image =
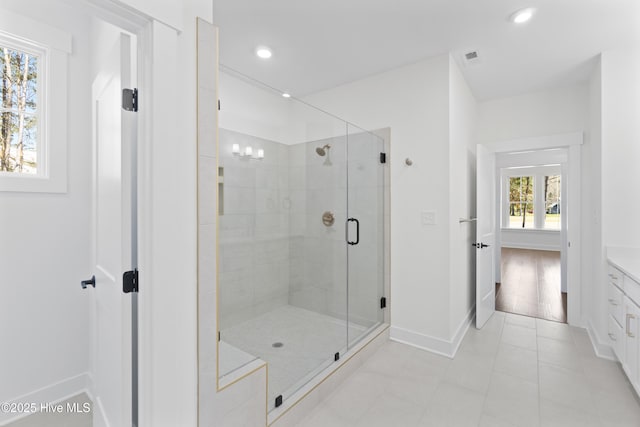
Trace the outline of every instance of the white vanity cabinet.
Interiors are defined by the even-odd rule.
[[[608,262],[606,283],[607,291],[608,324],[607,325],[608,341],[635,390],[640,396],[640,249],[609,249],[607,255]]]
[[[640,307],[625,295],[624,300],[624,309],[625,321],[623,333],[624,333],[624,357],[621,361],[623,368],[625,372],[636,389],[640,389],[640,378],[638,369],[640,364],[639,341]]]
[[[607,276],[608,299],[607,303],[608,309],[608,333],[609,343],[620,361],[624,360],[625,343],[624,320],[624,293],[622,289],[623,285],[623,274],[614,267],[609,266]]]

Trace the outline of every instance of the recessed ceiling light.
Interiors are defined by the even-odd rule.
[[[269,48],[265,47],[258,47],[256,50],[256,55],[261,58],[264,59],[268,59],[272,57],[272,52]]]
[[[526,8],[517,11],[510,16],[510,20],[515,23],[517,24],[521,24],[526,22],[530,20],[533,16],[535,12],[535,8]]]
[[[288,93],[284,93],[281,95],[285,98],[289,98],[292,96]]]

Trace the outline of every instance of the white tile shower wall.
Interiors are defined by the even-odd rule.
[[[219,129],[219,166],[223,168],[223,213],[220,217],[220,238],[219,242],[220,258],[219,288],[221,301],[220,314],[221,330],[260,315],[288,303],[289,283],[289,205],[288,147],[279,143],[223,129]],[[232,144],[238,144],[242,152],[248,146],[252,147],[254,155],[260,149],[264,150],[264,159],[259,160],[232,154]]]
[[[343,319],[347,318],[347,279],[349,283],[350,318],[362,326],[372,326],[381,315],[378,300],[382,287],[384,259],[382,217],[384,181],[378,158],[381,148],[371,135],[364,133],[350,133],[348,147],[346,136],[291,145],[286,145],[220,128],[220,165],[224,170],[224,214],[220,216],[220,297],[224,303],[220,305],[221,329],[247,320],[288,303],[295,306]],[[345,229],[348,213],[361,221],[361,239],[359,245],[350,247],[345,243]],[[242,152],[247,146],[266,151],[263,161],[232,154],[232,144],[238,144]],[[335,225],[328,227],[322,223],[322,215],[327,210],[335,215]],[[315,148],[331,145],[326,156],[319,156]],[[347,269],[347,249],[353,269]],[[351,238],[355,238],[355,229],[351,229]]]
[[[290,157],[291,167],[290,174],[292,190],[291,235],[291,246],[297,249],[293,254],[290,273],[291,284],[289,304],[342,319],[346,318],[346,248],[344,229],[346,218],[346,139],[343,137],[303,143],[290,146]],[[335,223],[328,227],[323,224],[322,217],[324,212],[334,213]],[[328,144],[330,148],[325,156],[319,156],[315,150]]]
[[[377,299],[382,292],[383,274],[383,232],[382,221],[384,178],[378,158],[381,148],[371,135],[364,133],[353,133],[346,137],[326,139],[290,146],[290,181],[292,208],[290,219],[291,230],[290,245],[291,255],[289,304],[343,319],[347,317],[347,292],[349,299],[349,318],[362,326],[372,326],[381,315]],[[345,240],[345,225],[348,217],[357,217],[361,224],[361,237],[359,246],[347,246]],[[327,210],[335,215],[335,225],[328,227],[322,223],[322,214]],[[315,149],[327,145],[332,146],[326,156],[319,156]],[[355,229],[351,229],[351,239],[355,239]],[[347,265],[347,251],[349,251],[349,269]]]

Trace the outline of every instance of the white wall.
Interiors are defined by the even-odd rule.
[[[145,197],[144,224],[138,224],[144,236],[141,246],[151,258],[140,257],[141,274],[149,285],[144,296],[140,293],[140,315],[146,328],[140,330],[141,340],[140,356],[141,384],[140,395],[141,425],[156,426],[196,425],[198,417],[198,384],[197,231],[197,134],[196,39],[196,17],[212,21],[212,3],[207,0],[186,0],[179,3],[182,10],[182,31],[177,34],[170,28],[156,22],[151,25],[159,41],[153,46],[154,62],[152,81],[154,98],[150,102],[154,116],[164,117],[146,125],[152,129],[149,158],[143,160],[146,168],[141,174],[144,178],[140,197]],[[179,80],[185,81],[182,85],[173,84]],[[177,58],[169,63],[166,58],[173,58]]]
[[[480,104],[478,139],[481,143],[502,142],[535,137],[541,137],[578,132],[586,132],[589,128],[589,87],[583,84],[570,87],[551,89],[545,91],[487,101]],[[591,190],[593,179],[588,172],[590,165],[585,159],[592,150],[592,144],[587,135],[580,151],[588,155],[580,157],[582,177],[580,184],[580,199],[585,200]],[[593,261],[591,250],[582,243],[578,248],[571,249],[574,253],[579,252],[580,265],[592,265]],[[591,275],[583,275],[577,282],[584,288],[591,279]],[[582,307],[580,315],[568,315],[577,324],[584,316],[586,310]],[[580,240],[589,230],[584,226],[581,230]]]
[[[293,98],[283,98],[280,92],[245,77],[231,70],[222,68],[220,73],[219,82],[221,103],[220,118],[220,127],[253,136],[270,140],[289,145],[335,137],[344,137],[347,133],[346,123],[341,119]]]
[[[505,229],[503,228],[500,234],[501,238],[500,242],[502,247],[540,250],[557,251],[561,251],[561,235],[559,231],[547,230],[533,230]]]
[[[438,351],[451,353],[452,333],[461,322],[451,320],[459,317],[469,302],[470,295],[466,287],[467,271],[457,280],[464,284],[452,291],[449,262],[459,266],[458,260],[451,260],[452,253],[465,258],[466,248],[462,253],[450,252],[452,233],[457,243],[468,238],[464,229],[458,231],[458,216],[467,216],[472,213],[466,206],[472,199],[466,189],[472,187],[471,174],[454,185],[462,187],[464,204],[450,206],[449,186],[450,170],[450,113],[454,116],[453,121],[470,127],[473,123],[472,101],[463,83],[454,71],[450,76],[451,64],[449,55],[443,55],[309,96],[304,100],[368,129],[391,127],[390,157],[391,185],[391,310],[392,336]],[[473,157],[468,145],[469,129],[454,135],[456,153],[468,150],[459,164],[454,162],[453,167],[457,170],[462,164],[467,165]],[[421,212],[435,211],[436,225],[422,225]],[[448,301],[454,291],[463,303],[452,310]],[[413,159],[413,166],[405,166],[405,158]]]
[[[572,87],[556,89],[487,101],[480,103],[479,108],[478,143],[486,143],[531,137],[545,136],[586,130],[588,121],[589,98],[586,85],[578,85]]]
[[[0,270],[3,276],[0,282],[0,340],[3,344],[0,354],[0,401],[6,401],[85,373],[89,367],[89,290],[82,290],[78,282],[91,276],[89,260],[89,241],[91,162],[91,136],[89,19],[65,3],[52,0],[7,0],[2,2],[3,7],[71,33],[73,37],[73,52],[68,59],[68,191],[63,194],[29,193],[0,193],[0,221],[3,225],[3,233],[0,245]],[[63,385],[53,387],[47,397],[60,398],[56,393],[70,393]]]
[[[633,220],[633,215],[640,207],[640,198],[635,188],[640,181],[640,170],[637,165],[640,158],[640,126],[638,122],[640,109],[640,48],[628,47],[603,52],[590,80],[591,98],[591,141],[593,149],[588,158],[589,166],[588,172],[593,181],[593,185],[587,197],[590,203],[585,212],[586,229],[592,230],[591,235],[585,235],[585,246],[589,245],[594,262],[583,266],[583,270],[593,278],[588,284],[590,292],[584,297],[591,308],[589,323],[599,342],[604,344],[607,331],[606,281],[604,272],[606,247],[640,247],[640,224]]]
[[[275,93],[228,71],[221,70],[219,74],[219,87],[221,107],[219,115],[220,119],[220,128],[226,129],[252,136],[282,143],[289,143],[287,133],[291,111],[290,102],[282,97],[277,97]]]
[[[450,258],[449,269],[451,291],[450,296],[451,309],[450,314],[449,336],[454,336],[463,325],[468,313],[475,306],[475,264],[476,250],[470,243],[475,242],[476,222],[459,222],[457,218],[472,218],[476,216],[476,155],[477,103],[453,58],[449,57],[449,130],[450,134],[449,171],[450,220],[449,253]]]
[[[635,221],[633,212],[640,212],[640,198],[636,189],[640,179],[640,170],[638,163],[640,156],[640,78],[640,47],[606,51],[602,55],[602,204],[603,240],[605,246],[640,247],[640,221]]]
[[[183,30],[186,25],[187,31],[192,24],[192,16],[185,12],[180,2],[172,0],[110,0],[114,3],[121,3],[129,7],[142,12],[150,17],[166,24],[178,30]],[[185,22],[185,14],[189,20]]]
[[[583,288],[583,306],[586,307],[585,314],[587,326],[600,337],[606,337],[607,321],[607,306],[605,305],[607,290],[603,283],[604,248],[602,242],[602,97],[602,58],[599,57],[589,82],[589,130],[587,134],[587,149],[583,150],[582,157],[584,166],[582,170],[583,181],[591,183],[590,191],[584,191],[582,199],[583,225],[582,239],[586,254],[585,261],[592,260],[592,262],[583,262],[582,266]]]

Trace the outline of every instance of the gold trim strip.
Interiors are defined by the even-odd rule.
[[[226,384],[217,390],[217,392],[220,392],[237,383],[258,371],[263,368],[267,367],[268,364],[264,361],[261,365],[252,370],[238,378],[227,384]],[[268,373],[268,367],[267,369],[267,375]],[[267,378],[267,384],[268,382],[268,376]]]

